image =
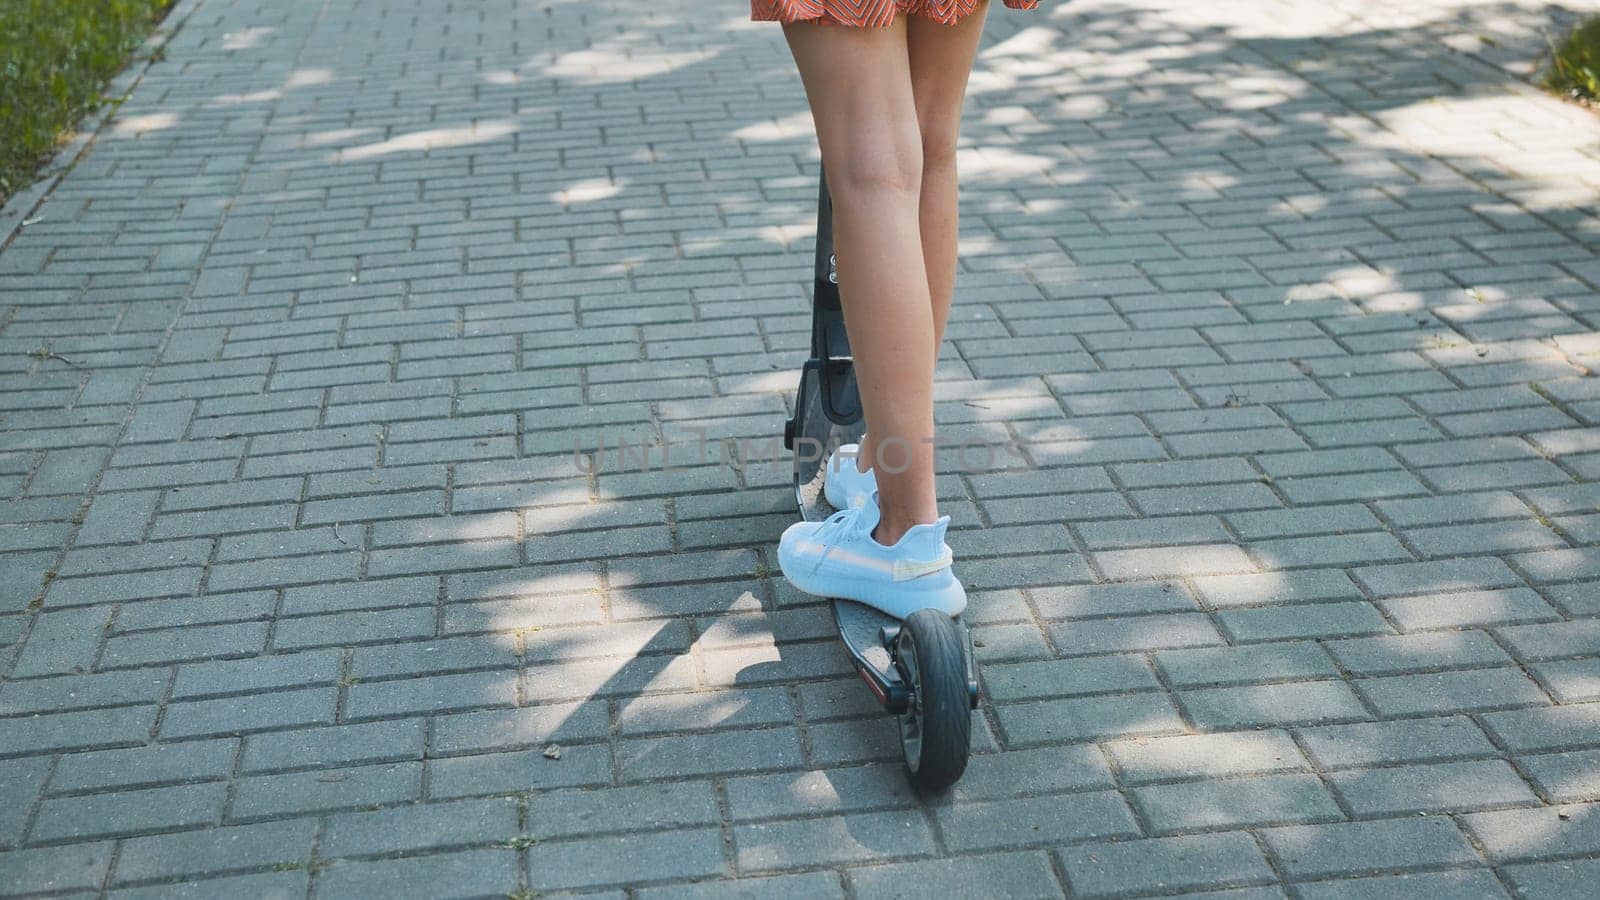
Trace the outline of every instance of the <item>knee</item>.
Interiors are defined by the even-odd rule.
[[[828,161],[827,176],[831,191],[841,196],[857,196],[893,194],[917,195],[920,191],[923,166],[921,145],[912,135],[905,139],[865,142],[853,147],[839,159]]]
[[[955,167],[959,132],[959,122],[925,122],[920,124],[921,150],[924,171],[941,171],[951,169]]]

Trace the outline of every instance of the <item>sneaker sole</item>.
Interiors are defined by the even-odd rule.
[[[803,592],[823,597],[847,599],[876,609],[894,618],[903,620],[920,609],[935,609],[954,617],[963,612],[967,605],[966,593],[960,582],[952,576],[949,585],[941,589],[920,591],[906,596],[903,601],[887,603],[883,601],[884,585],[880,582],[841,576],[810,576],[798,579],[784,572],[790,583]]]

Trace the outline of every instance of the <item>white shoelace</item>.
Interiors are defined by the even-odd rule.
[[[860,526],[860,507],[853,507],[836,512],[827,518],[816,533],[817,540],[824,540],[840,529],[848,525],[852,526],[845,535],[853,540],[864,530]]]

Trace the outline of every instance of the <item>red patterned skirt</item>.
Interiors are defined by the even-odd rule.
[[[975,11],[983,0],[751,0],[751,20],[786,22],[815,21],[821,24],[842,25],[858,27],[884,26],[890,24],[897,14],[917,15],[942,24],[953,24]],[[1003,0],[1005,6],[1014,9],[1037,9],[1038,0]]]

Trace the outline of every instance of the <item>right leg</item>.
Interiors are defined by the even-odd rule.
[[[890,545],[912,526],[938,519],[934,485],[932,388],[935,328],[919,227],[919,207],[922,179],[921,136],[911,82],[904,15],[885,28],[858,28],[798,23],[783,26],[814,116],[833,205],[835,248],[843,306],[872,447],[862,467],[875,469],[881,518],[874,537]]]

